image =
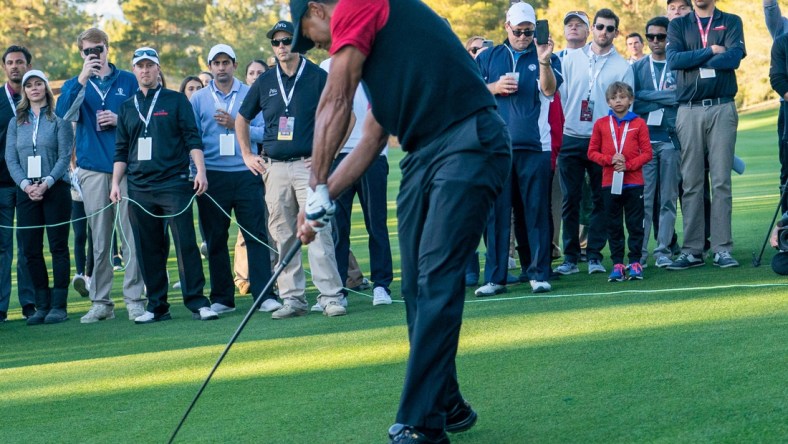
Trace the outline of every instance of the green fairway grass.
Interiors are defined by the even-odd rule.
[[[752,252],[759,252],[778,202],[779,165],[776,144],[776,108],[742,115],[736,153],[748,163],[745,175],[733,177],[733,254],[742,266],[723,270],[710,265],[685,271],[659,270],[650,258],[643,282],[608,283],[606,274],[587,275],[583,264],[580,273],[553,281],[553,292],[534,296],[527,284],[510,286],[508,292],[493,298],[477,299],[469,287],[457,363],[463,393],[480,415],[475,428],[450,437],[454,443],[714,443],[787,442],[788,434],[788,278],[775,275],[768,266],[774,251],[768,246],[761,267],[752,267]],[[250,296],[238,297],[238,310],[214,322],[194,322],[176,290],[171,291],[173,321],[140,326],[128,321],[120,294],[121,274],[115,274],[116,319],[83,326],[78,320],[89,308],[89,301],[71,291],[67,324],[26,327],[13,290],[9,321],[0,325],[0,441],[4,443],[164,443],[168,438],[252,302]],[[395,199],[402,151],[390,150],[389,220],[395,268],[394,305],[372,307],[370,292],[350,294],[347,317],[330,318],[314,313],[302,318],[274,321],[265,313],[256,313],[197,404],[176,443],[385,443],[387,427],[394,422],[408,354],[404,307],[401,301]],[[370,268],[360,208],[355,206],[352,248],[364,271]],[[173,282],[178,279],[173,255],[169,265]],[[307,299],[314,304],[316,290],[310,286]]]

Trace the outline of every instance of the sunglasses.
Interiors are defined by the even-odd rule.
[[[650,41],[654,41],[655,40],[661,42],[665,41],[667,37],[667,34],[661,33],[659,34],[646,34],[646,39]]]
[[[607,26],[600,23],[593,26],[599,31],[606,30],[607,33],[612,33],[616,31],[616,27],[612,25],[607,25]]]
[[[154,57],[158,58],[158,55],[156,51],[151,49],[146,49],[142,50],[138,50],[133,53],[133,58],[146,56],[150,57]]]
[[[283,44],[286,46],[290,46],[292,43],[292,38],[284,38],[277,40],[278,39],[273,39],[271,40],[271,44],[273,47],[277,47]]]
[[[95,47],[83,49],[83,55],[88,56],[92,54],[99,55],[104,51],[104,45],[100,45]]]
[[[474,54],[475,54],[484,47],[472,47],[467,50],[471,53]]]
[[[533,36],[535,31],[533,30],[516,30],[512,29],[512,34],[516,37],[524,36],[529,37]]]

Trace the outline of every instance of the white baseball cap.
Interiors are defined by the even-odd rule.
[[[25,73],[22,80],[22,85],[24,85],[29,78],[33,77],[37,77],[44,81],[48,86],[48,79],[44,73],[42,71],[38,70],[30,70]]]
[[[159,65],[160,64],[157,51],[155,49],[148,47],[142,47],[134,50],[133,56],[132,65],[135,65],[139,62],[143,60],[149,60]]]
[[[520,2],[512,5],[506,13],[507,22],[511,25],[517,25],[526,22],[535,24],[536,20],[535,12],[533,8],[530,4],[524,2]]]
[[[226,54],[234,63],[236,60],[236,56],[233,50],[229,45],[225,44],[218,44],[213,46],[209,52],[207,60],[209,65],[213,59],[220,54]]]

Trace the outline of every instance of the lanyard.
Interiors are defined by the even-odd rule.
[[[37,137],[39,129],[40,118],[41,110],[39,110],[39,114],[37,117],[32,110],[30,110],[30,115],[35,122],[32,138],[33,148],[33,155],[36,156],[37,154]]]
[[[210,84],[210,90],[214,99],[215,104],[220,105],[220,106],[224,104],[227,97],[232,95],[232,98],[226,110],[227,114],[232,114],[233,107],[236,99],[238,95],[237,92],[239,91],[232,91],[227,95],[225,95],[224,100],[220,99],[217,94],[217,90],[215,87],[214,80],[212,80]]]
[[[709,21],[705,30],[703,29],[700,17],[699,18],[696,14],[696,18],[699,30],[702,43],[704,50],[707,46],[708,40],[708,35],[710,31],[713,19],[713,11],[711,16],[709,17]]]
[[[617,153],[622,153],[624,146],[630,122],[628,120],[625,124],[620,144],[617,139],[614,125],[614,120],[613,116],[609,116],[609,119],[611,134],[614,144],[614,148]]]
[[[155,105],[160,92],[164,88],[159,88],[155,94],[152,101],[148,111],[147,118],[144,117],[140,111],[139,103],[138,102],[138,98],[136,94],[134,96],[134,103],[140,119],[141,119],[145,126],[145,136],[147,136],[148,127],[153,111]]]
[[[101,99],[102,101],[102,106],[101,104],[102,110],[104,107],[107,94],[108,95],[110,88],[108,88],[106,92],[102,93],[99,87],[94,83],[92,79],[88,81],[95,90]]]
[[[300,61],[301,65],[297,73],[291,90],[289,94],[286,93],[282,80],[280,68],[277,63],[277,78],[282,98],[284,102],[285,106],[285,113],[288,113],[289,103],[291,102],[294,91],[297,83],[301,76],[306,65],[306,61],[300,56]]]
[[[607,60],[608,60],[606,56],[610,54],[609,52],[602,61],[602,63],[598,70],[594,74],[594,69],[600,57],[596,57],[594,53],[589,46],[588,50],[589,66],[589,86],[587,96],[587,100],[590,99],[594,84],[601,73],[604,66]]]
[[[10,92],[8,84],[6,84],[4,88],[10,105],[12,111],[14,115],[15,117],[16,115],[16,105]]]
[[[666,74],[668,70],[667,62],[664,63],[663,71],[662,71],[659,83],[657,83],[655,71],[655,64],[651,55],[649,55],[649,59],[651,72],[651,76],[653,84],[655,90],[659,91],[663,90],[665,84]]]

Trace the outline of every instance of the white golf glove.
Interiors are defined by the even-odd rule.
[[[328,225],[335,213],[335,205],[329,196],[328,188],[326,184],[321,184],[316,186],[315,190],[308,186],[307,195],[305,214],[307,220],[319,222],[319,226],[312,226],[315,232],[323,231]]]

